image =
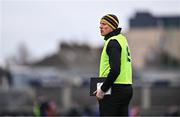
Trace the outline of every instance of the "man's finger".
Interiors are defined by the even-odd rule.
[[[97,90],[92,93],[94,94],[98,93],[97,92]]]
[[[98,101],[99,100],[103,99],[103,97],[97,97]]]

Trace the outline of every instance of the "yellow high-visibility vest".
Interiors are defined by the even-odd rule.
[[[120,73],[119,75],[114,82],[114,84],[132,84],[132,62],[131,58],[130,51],[126,37],[125,37],[121,34],[117,34],[119,35],[113,36],[110,38],[105,42],[103,50],[101,56],[100,64],[99,77],[107,77],[110,71],[110,68],[109,57],[106,51],[107,46],[109,42],[109,41],[114,39],[117,40],[120,45],[122,50],[121,51],[121,58],[118,58],[121,60]]]

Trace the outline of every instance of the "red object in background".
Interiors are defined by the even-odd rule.
[[[48,116],[56,116],[57,112],[57,107],[54,101],[50,101],[48,104],[47,113]]]

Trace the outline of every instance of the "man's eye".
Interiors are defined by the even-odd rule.
[[[103,23],[102,26],[105,26],[107,24]]]

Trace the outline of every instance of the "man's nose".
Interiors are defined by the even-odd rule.
[[[102,29],[102,25],[100,25],[99,28]]]

